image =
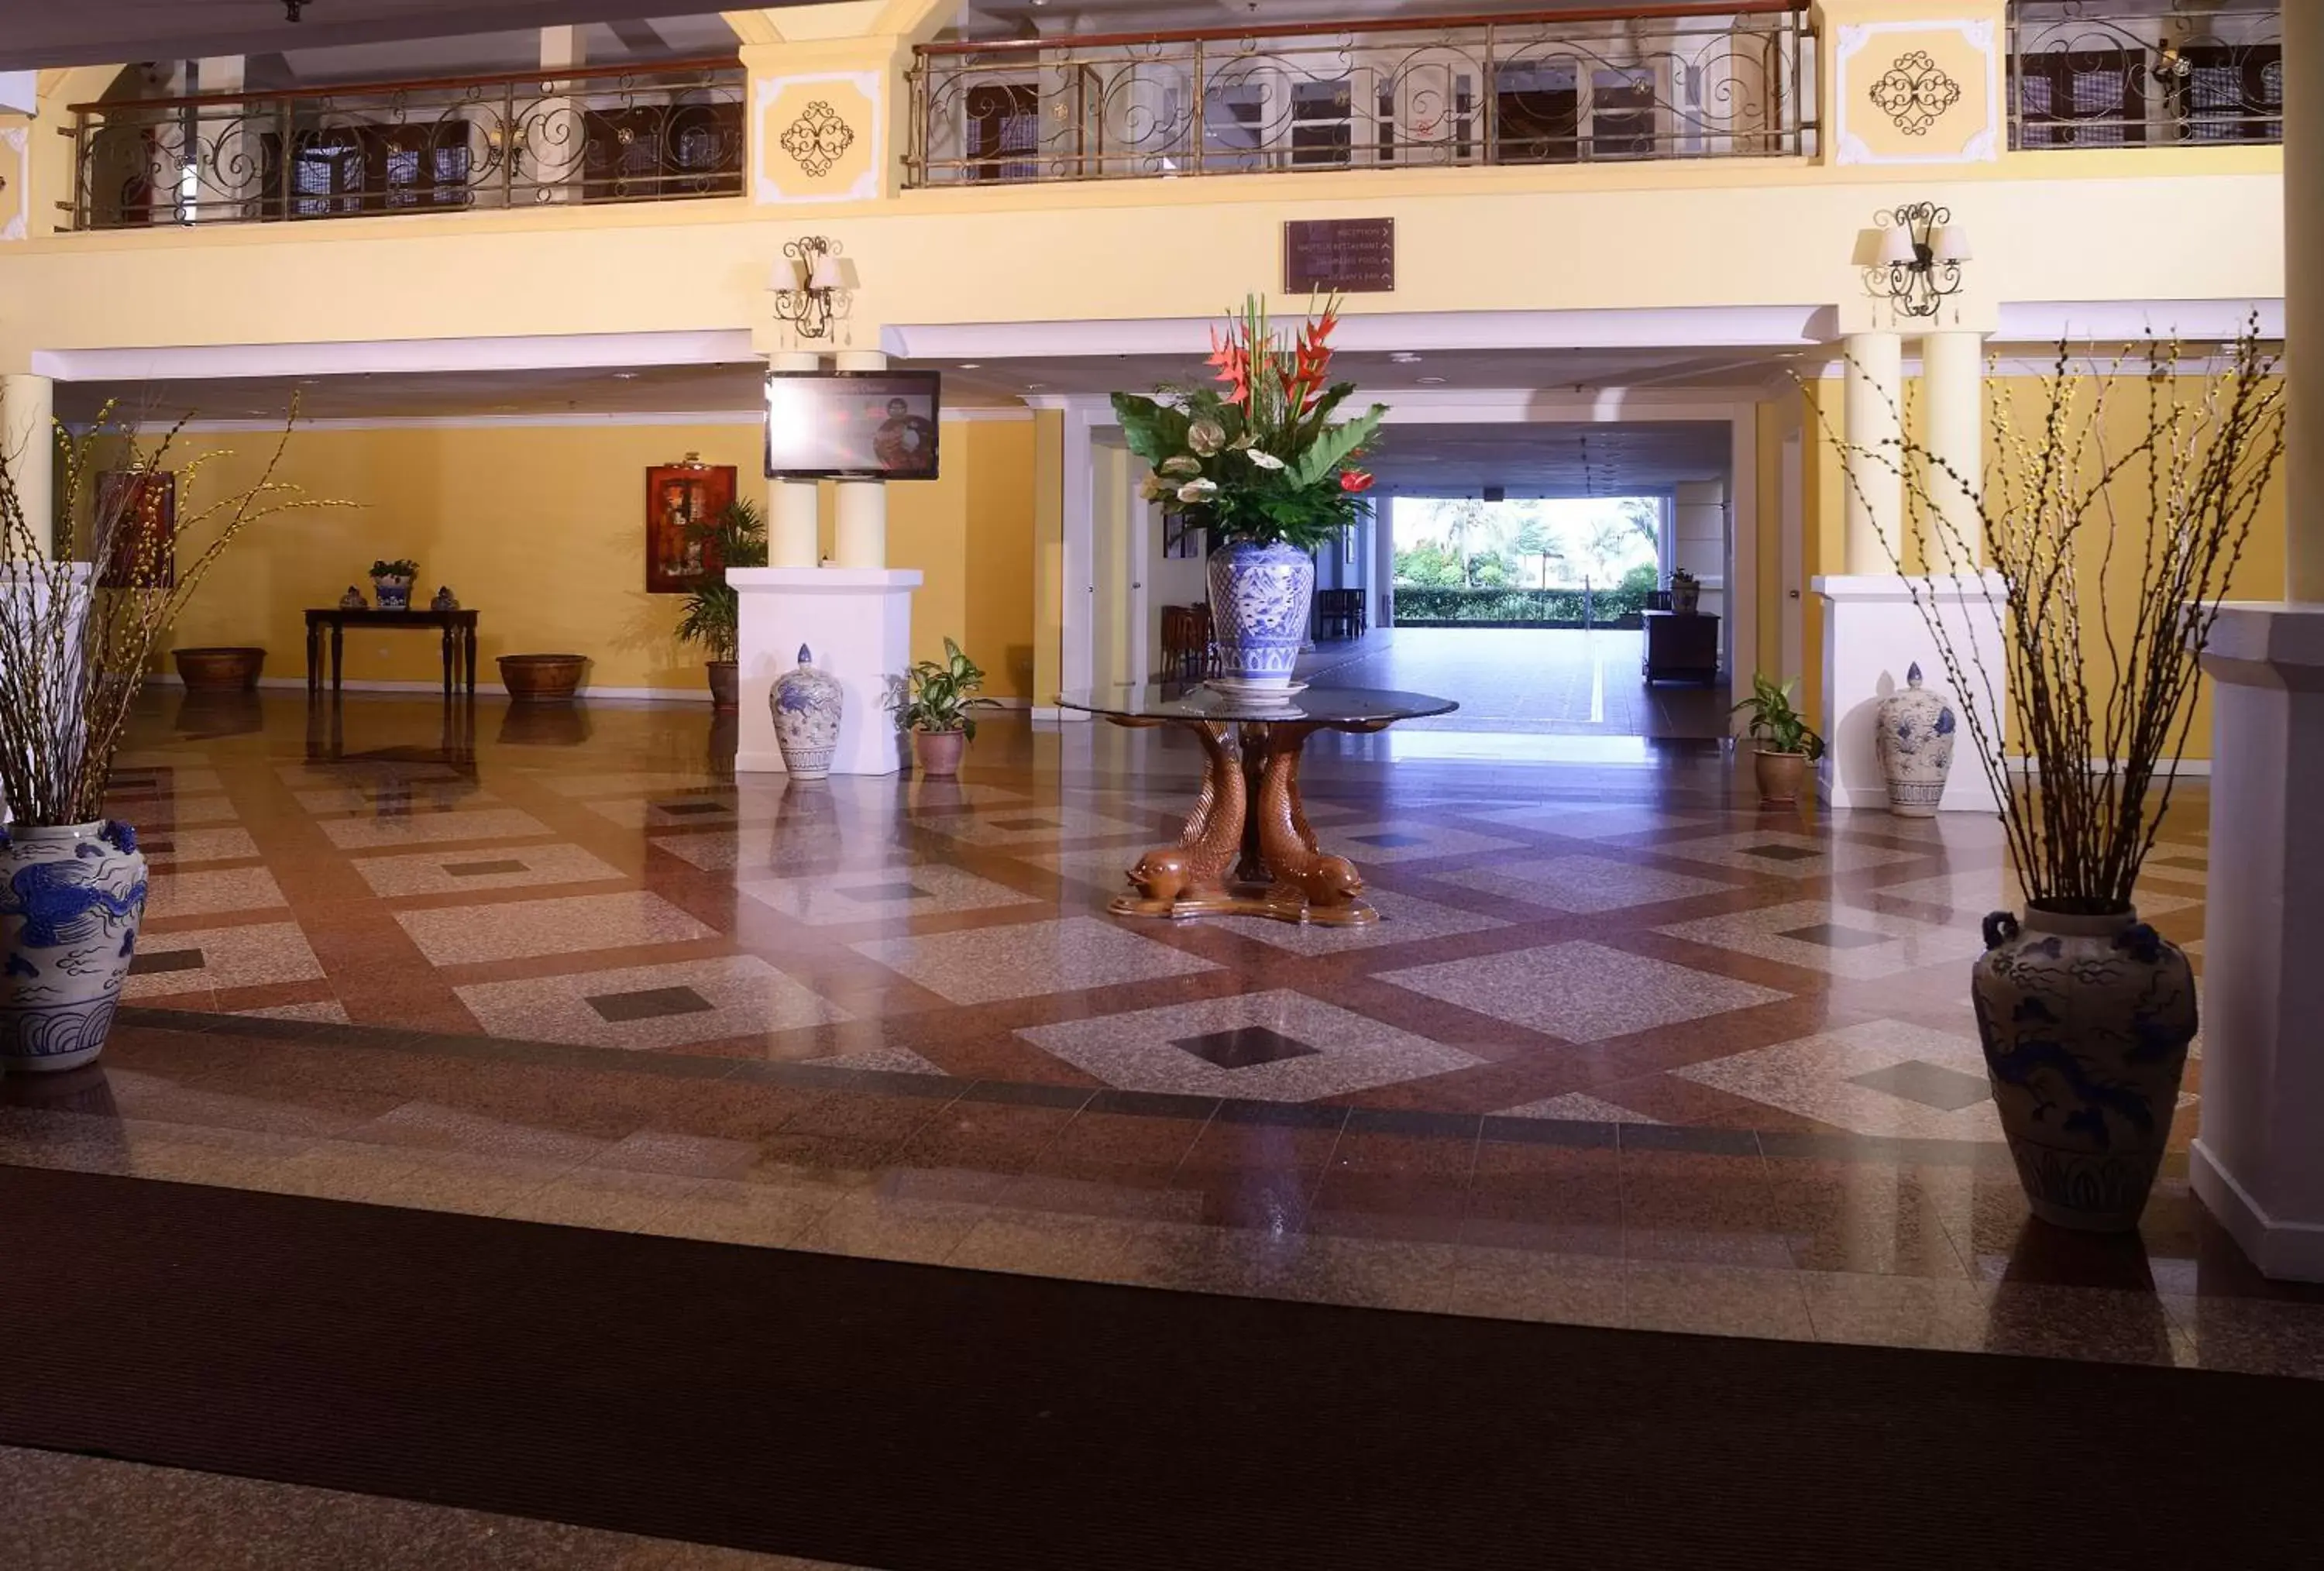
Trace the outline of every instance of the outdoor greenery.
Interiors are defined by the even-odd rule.
[[[738,497],[715,519],[689,525],[689,534],[704,545],[704,560],[714,567],[686,594],[676,631],[678,641],[701,646],[711,661],[732,661],[737,658],[739,635],[739,595],[725,580],[723,568],[765,567],[769,556],[764,514],[754,502]]]
[[[908,672],[909,696],[899,707],[899,723],[907,729],[926,733],[961,732],[973,742],[977,723],[966,711],[975,707],[993,706],[994,700],[976,697],[986,673],[965,655],[954,640],[945,639],[945,661],[920,661]]]
[[[1803,753],[1812,761],[1821,758],[1825,750],[1825,740],[1810,726],[1791,702],[1798,685],[1797,679],[1779,685],[1762,673],[1754,672],[1752,696],[1735,706],[1735,712],[1749,712],[1748,734],[1768,752],[1781,753]]]
[[[1653,586],[1626,580],[1621,586],[1602,589],[1558,588],[1546,590],[1488,587],[1466,588],[1398,585],[1394,591],[1394,617],[1397,626],[1423,626],[1439,624],[1617,627],[1637,627]],[[1652,568],[1640,569],[1651,578]]]
[[[1392,507],[1397,546],[1394,564],[1399,606],[1409,603],[1404,588],[1580,590],[1585,583],[1603,592],[1617,586],[1649,590],[1659,587],[1655,568],[1658,509],[1648,498],[1549,503],[1534,500],[1489,504],[1474,498],[1436,499],[1398,498]]]
[[[1144,494],[1207,534],[1213,545],[1284,543],[1311,550],[1358,519],[1373,476],[1352,463],[1373,439],[1387,411],[1380,404],[1338,424],[1332,418],[1356,389],[1352,383],[1330,383],[1330,337],[1338,321],[1336,299],[1292,334],[1271,325],[1263,300],[1253,295],[1230,321],[1223,341],[1213,333],[1214,385],[1167,390],[1158,398],[1116,393],[1111,400],[1130,448],[1154,467]]]

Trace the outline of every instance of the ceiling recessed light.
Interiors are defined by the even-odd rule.
[[[1397,351],[1389,354],[1388,358],[1394,364],[1417,364],[1423,357],[1418,353],[1407,351]]]
[[[613,378],[616,380],[627,381],[638,379],[640,374],[635,372],[615,372]]]
[[[1447,382],[1447,378],[1442,375],[1424,375],[1416,378],[1416,383],[1421,385],[1443,385]]]
[[[1042,383],[1029,383],[1026,385],[1029,391],[1041,391],[1046,390],[1048,384]]]
[[[960,364],[959,368],[963,370],[974,370],[982,368],[982,363],[974,362],[964,362]]]

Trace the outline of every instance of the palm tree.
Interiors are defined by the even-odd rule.
[[[1552,537],[1538,518],[1529,518],[1519,529],[1512,543],[1512,548],[1520,557],[1538,559],[1537,587],[1545,588],[1550,562],[1554,559],[1563,568],[1565,565],[1565,553],[1561,543]]]

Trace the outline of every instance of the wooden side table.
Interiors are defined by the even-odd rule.
[[[1645,612],[1646,650],[1643,666],[1645,679],[1648,685],[1659,680],[1688,680],[1715,685],[1720,670],[1720,616],[1711,614],[1649,610]]]
[[[472,609],[440,611],[429,609],[391,610],[330,607],[305,611],[309,688],[310,695],[322,689],[323,632],[327,628],[331,690],[341,691],[344,679],[343,649],[346,628],[436,629],[441,635],[444,697],[452,698],[456,681],[464,685],[466,696],[473,699],[476,691],[478,612]]]

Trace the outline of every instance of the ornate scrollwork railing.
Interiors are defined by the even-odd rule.
[[[2280,143],[2282,136],[2282,60],[2281,5],[2218,8],[2172,0],[2052,0],[2012,6],[2009,74],[2012,146],[2028,149],[2165,144]]]
[[[645,67],[577,69],[558,73],[366,84],[254,95],[218,95],[76,105],[74,227],[115,230],[161,224],[237,223],[738,195],[743,189],[745,73],[735,61],[687,61]]]
[[[911,73],[911,183],[941,186],[1332,169],[1574,162],[1797,154],[1813,150],[1812,37],[1803,5],[1791,0],[1730,0],[1730,4],[1272,28],[923,45]]]

